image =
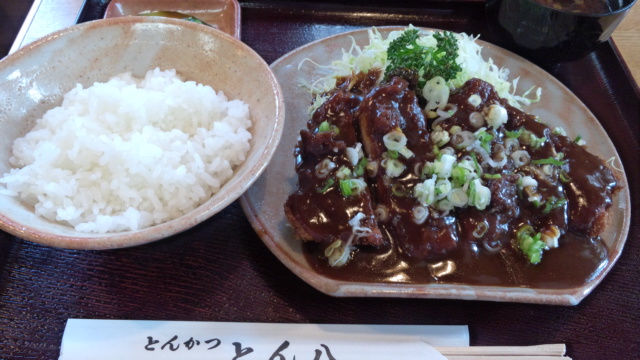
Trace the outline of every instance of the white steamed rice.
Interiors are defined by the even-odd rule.
[[[73,226],[77,231],[103,233],[141,229],[179,217],[208,200],[232,176],[234,167],[242,163],[249,149],[250,134],[247,129],[251,126],[248,105],[239,100],[228,100],[223,93],[192,81],[183,82],[174,71],[155,69],[147,73],[144,79],[136,79],[128,73],[117,76],[105,83],[97,83],[86,89],[79,85],[64,96],[62,105],[48,111],[27,135],[14,141],[11,164],[14,168],[0,179],[2,193],[17,196],[25,203],[34,207],[37,215]]]

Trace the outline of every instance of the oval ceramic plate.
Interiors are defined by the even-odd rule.
[[[365,283],[334,280],[320,275],[311,268],[305,259],[300,242],[285,217],[283,206],[288,196],[297,189],[297,176],[294,169],[293,151],[301,129],[305,128],[309,116],[307,110],[311,100],[310,94],[298,85],[303,81],[309,83],[323,76],[319,67],[312,64],[329,64],[332,60],[341,58],[342,49],[349,49],[354,41],[361,46],[368,44],[367,28],[316,41],[286,54],[271,65],[282,87],[285,100],[287,126],[273,160],[262,175],[241,198],[243,208],[253,226],[269,249],[292,271],[306,282],[324,293],[336,296],[357,296],[402,297],[481,300],[574,305],[578,303],[603,279],[620,255],[627,237],[630,219],[630,200],[626,177],[622,168],[618,174],[622,188],[614,200],[610,225],[601,236],[609,248],[609,262],[600,275],[581,287],[564,289],[537,289],[517,287],[476,286],[441,284]],[[510,69],[510,78],[520,77],[519,89],[527,89],[534,85],[543,87],[543,101],[523,110],[537,115],[552,126],[562,126],[570,134],[580,134],[587,143],[589,150],[604,159],[619,158],[615,148],[598,121],[580,100],[552,76],[523,58],[493,45],[480,41],[485,59],[492,58],[497,65]],[[385,36],[389,32],[403,28],[378,28]],[[305,58],[310,60],[299,67]],[[572,121],[561,121],[561,117]]]

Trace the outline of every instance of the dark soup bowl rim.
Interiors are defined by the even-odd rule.
[[[604,12],[590,12],[578,11],[566,10],[554,8],[545,4],[538,0],[522,0],[547,9],[551,11],[571,16],[584,17],[598,18],[621,13],[627,11],[635,4],[637,0],[630,0],[630,2],[622,7],[618,9]],[[506,0],[488,0],[487,3],[488,5],[494,2],[500,2]],[[621,0],[624,4],[627,0]],[[612,0],[605,0],[610,1]]]

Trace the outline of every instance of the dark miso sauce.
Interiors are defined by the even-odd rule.
[[[417,103],[407,80],[397,77],[370,90],[359,105],[350,96],[334,97],[325,103],[323,112],[316,112],[317,117],[338,125],[346,124],[330,114],[351,114],[347,111],[334,111],[347,101],[358,121],[357,129],[370,159],[377,162],[383,152],[381,136],[394,128],[402,128],[408,134],[406,144],[416,153],[405,160],[401,175],[392,176],[379,170],[368,175],[368,191],[356,198],[341,195],[336,191],[316,192],[323,179],[308,175],[321,158],[309,155],[297,167],[300,189],[288,199],[285,208],[288,217],[300,237],[310,241],[303,242],[304,255],[313,269],[321,275],[337,280],[355,282],[415,284],[451,284],[558,289],[581,287],[602,273],[609,261],[605,243],[598,237],[606,226],[612,196],[619,189],[614,175],[602,160],[565,135],[557,133],[534,116],[508,105],[487,82],[477,79],[470,80],[449,96],[448,103],[457,110],[441,121],[423,118],[420,107],[401,105]],[[491,204],[480,209],[466,204],[444,210],[431,206],[426,220],[418,222],[414,210],[417,203],[413,190],[423,178],[415,169],[437,157],[428,128],[452,132],[457,127],[455,134],[478,131],[478,125],[472,122],[473,114],[493,106],[503,107],[508,121],[494,129],[487,145],[489,156],[498,159],[501,152],[504,161],[481,161],[485,172],[483,179],[491,196]],[[337,239],[348,243],[353,237],[351,221],[357,211],[367,215],[367,222],[361,223],[375,236],[355,245],[348,261],[335,266],[330,265],[324,250]],[[518,240],[527,228],[537,230],[539,240],[544,232],[546,249],[538,260],[528,259]],[[479,152],[477,145],[457,146],[452,139],[447,142],[458,160],[471,151]],[[301,132],[300,148],[307,154],[319,154],[318,147],[305,139],[309,136],[306,130]],[[518,181],[536,181],[533,192]],[[344,130],[338,134],[315,135],[332,138],[349,133]],[[338,142],[327,147],[340,155]],[[521,160],[516,151],[527,154],[526,160]],[[481,98],[477,104],[470,101],[474,96]],[[343,163],[333,156],[336,167]],[[314,218],[333,219],[321,223]],[[381,216],[372,210],[382,208]]]
[[[522,255],[510,246],[506,247],[495,253],[490,253],[471,244],[464,244],[440,261],[417,260],[403,255],[392,247],[386,249],[360,248],[354,253],[352,258],[344,267],[330,267],[322,253],[323,247],[316,243],[308,242],[304,244],[304,252],[308,262],[319,274],[335,280],[379,283],[428,284],[454,284],[496,286],[518,286],[532,288],[559,289],[580,286],[598,276],[608,263],[608,252],[604,243],[598,238],[592,239],[569,233],[562,237],[558,248],[545,252],[543,259],[539,264],[533,265],[523,260]]]

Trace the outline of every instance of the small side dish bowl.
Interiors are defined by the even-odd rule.
[[[595,50],[601,44],[607,41],[633,5],[636,0],[487,0],[486,7],[488,24],[500,45],[542,65],[548,67],[563,62],[579,60]]]
[[[206,220],[234,201],[257,179],[269,162],[280,140],[284,123],[284,104],[280,85],[266,62],[248,46],[233,37],[215,29],[182,20],[153,17],[121,17],[90,22],[72,26],[38,40],[0,61],[0,136],[0,173],[7,173],[11,167],[9,160],[14,139],[26,134],[46,111],[61,104],[63,95],[80,83],[86,88],[96,82],[104,82],[116,75],[127,72],[137,77],[143,77],[147,71],[155,68],[174,69],[182,78],[210,86],[217,91],[222,91],[230,99],[239,99],[248,104],[252,119],[250,149],[243,163],[234,169],[234,174],[216,194],[195,209],[176,219],[140,230],[107,234],[82,233],[69,226],[51,222],[35,215],[34,209],[22,203],[15,197],[0,194],[0,229],[21,238],[50,246],[77,249],[103,249],[127,247],[143,244],[177,234]]]

